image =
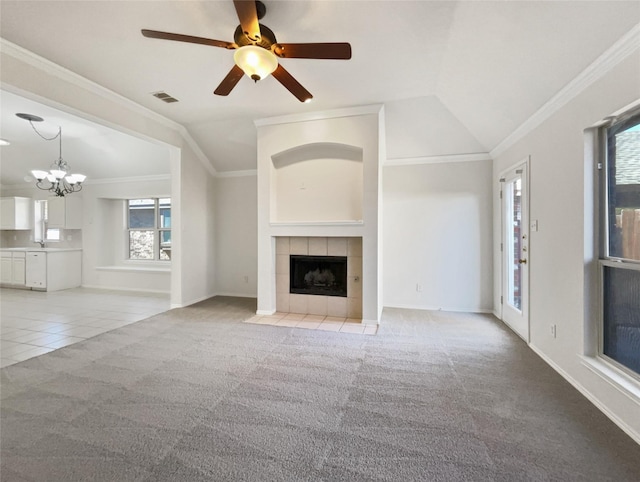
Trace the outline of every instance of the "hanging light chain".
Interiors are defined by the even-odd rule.
[[[61,137],[61,126],[59,126],[59,129],[57,134],[53,137],[49,138],[42,135],[33,124],[32,120],[28,120],[29,123],[36,134],[43,139],[47,141],[51,141],[57,139],[55,138]]]

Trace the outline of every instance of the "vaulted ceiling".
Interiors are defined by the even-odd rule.
[[[315,96],[312,103],[301,104],[271,76],[255,84],[245,76],[228,97],[214,96],[213,91],[233,65],[233,52],[222,48],[145,38],[139,32],[144,28],[231,41],[238,21],[232,1],[1,1],[1,37],[185,126],[218,172],[255,169],[256,153],[255,119],[274,116],[378,103],[386,105],[387,147],[389,159],[489,152],[627,32],[640,23],[640,1],[320,1],[264,1],[268,10],[261,22],[273,29],[279,42],[351,42],[354,57],[349,61],[284,59],[280,63]],[[163,90],[180,101],[166,105],[150,94]],[[15,114],[2,104],[2,125]]]

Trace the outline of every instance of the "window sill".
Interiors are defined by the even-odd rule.
[[[594,357],[582,356],[581,359],[584,366],[623,393],[634,402],[640,405],[640,383],[631,377],[622,372],[600,358]]]
[[[139,266],[107,266],[97,267],[96,270],[101,271],[127,272],[148,273],[164,273],[171,274],[171,267],[169,266],[165,267],[161,266]]]

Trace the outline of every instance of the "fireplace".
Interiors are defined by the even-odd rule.
[[[314,256],[290,255],[290,293],[298,294],[347,297],[347,256]]]

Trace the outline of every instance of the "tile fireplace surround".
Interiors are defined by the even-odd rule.
[[[346,318],[362,319],[362,238],[358,237],[276,237],[276,308],[278,312],[316,315]],[[294,294],[289,293],[289,255],[330,256],[347,256],[347,297]]]

